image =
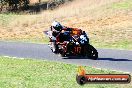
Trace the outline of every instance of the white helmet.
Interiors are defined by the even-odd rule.
[[[55,21],[52,23],[52,27],[56,30],[58,31],[62,29],[63,27],[59,22]]]

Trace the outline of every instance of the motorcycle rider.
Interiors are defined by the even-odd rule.
[[[55,53],[57,53],[58,47],[56,43],[56,37],[61,31],[64,27],[58,22],[56,21],[54,21],[51,26],[50,28],[52,32],[52,51]]]
[[[70,39],[70,34],[69,36],[70,33],[69,32],[74,31],[72,30],[79,31],[81,33],[83,33],[85,31],[81,32],[83,31],[81,29],[73,28],[66,27],[60,24],[59,22],[55,21],[54,21],[51,26],[50,28],[52,32],[52,39],[51,37],[52,41],[52,50],[55,54],[56,52],[57,54],[58,46],[56,43],[56,38],[59,33],[61,34],[59,36],[60,40],[67,40],[70,41],[67,39]],[[68,32],[64,32],[64,31],[68,31]],[[63,29],[63,33],[62,31]]]
[[[56,43],[56,38],[59,33],[61,34],[59,36],[60,40],[64,41],[62,40],[66,40],[70,39],[69,36],[70,38],[68,31],[69,33],[72,29],[73,28],[68,28],[60,24],[59,22],[55,21],[54,21],[51,26],[50,28],[52,32],[52,50],[55,54],[56,52],[57,54],[58,46]],[[68,32],[63,32],[66,31]],[[62,32],[62,30],[63,30],[63,31]]]

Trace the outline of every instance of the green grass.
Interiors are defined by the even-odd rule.
[[[7,26],[12,19],[13,15],[10,15],[0,14],[0,25],[3,26]]]
[[[132,9],[132,0],[125,0],[122,2],[114,3],[112,6],[113,8],[118,9]]]
[[[116,84],[89,84],[82,86],[81,86],[77,84],[75,79],[77,72],[77,67],[79,66],[75,65],[68,64],[57,62],[51,62],[43,60],[37,60],[25,59],[6,57],[0,57],[0,88],[123,88],[125,85],[125,88],[131,88],[132,86],[132,85],[128,84],[124,84],[120,85]],[[101,70],[88,66],[86,67],[85,68],[88,74],[98,73],[102,73],[106,74],[111,73],[120,73],[122,72],[118,72],[106,70],[101,69]]]
[[[91,44],[97,48],[104,48],[117,49],[122,49],[126,50],[124,49],[128,50],[132,50],[132,41],[130,40],[121,40],[113,42],[107,42],[109,43],[97,40],[93,40],[95,39],[91,40]]]
[[[49,38],[48,37],[44,37],[42,38],[27,38],[23,39],[25,38],[18,39],[14,38],[15,39],[8,39],[0,40],[1,41],[14,42],[20,42],[33,43],[42,44],[40,43],[48,44],[49,42]]]

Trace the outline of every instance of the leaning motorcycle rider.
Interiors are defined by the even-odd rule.
[[[69,32],[71,32],[72,30],[78,30],[81,31],[81,33],[86,33],[80,29],[75,29],[75,28],[68,28],[68,27],[65,27],[60,24],[59,22],[55,21],[52,24],[50,28],[52,32],[52,50],[54,53],[57,53],[57,50],[58,50],[58,45],[56,44],[56,38],[58,35],[59,34],[60,42],[61,40],[68,40],[69,41],[70,38],[70,35],[69,35],[70,33]],[[62,32],[62,30],[67,31],[67,32]],[[60,33],[60,34],[59,33]]]
[[[57,53],[58,45],[57,47],[56,41],[56,37],[62,30],[64,28],[59,22],[55,21],[54,21],[51,26],[50,28],[52,32],[52,46],[53,44],[52,51],[55,53]]]

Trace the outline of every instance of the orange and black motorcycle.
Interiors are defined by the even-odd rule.
[[[71,31],[65,31],[58,33],[59,34],[55,37],[52,36],[52,31],[46,31],[43,33],[47,34],[50,40],[49,42],[51,43],[49,45],[52,51],[53,46],[53,40],[57,41],[56,42],[57,48],[57,54],[62,54],[60,55],[64,57],[67,56],[80,56],[87,57],[91,59],[96,60],[98,57],[98,53],[96,49],[91,45],[89,43],[89,39],[86,33],[80,29],[74,28],[72,28]]]

